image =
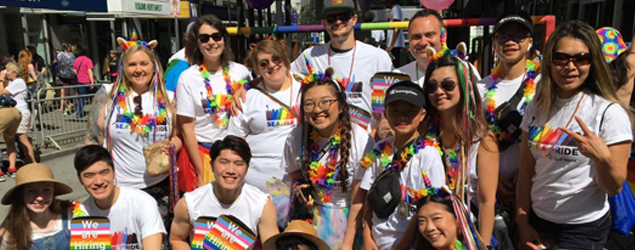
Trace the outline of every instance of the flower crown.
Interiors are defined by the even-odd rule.
[[[119,37],[118,36],[117,41],[121,47],[124,51],[128,49],[129,48],[136,46],[144,46],[151,50],[153,50],[158,44],[157,40],[153,40],[149,42],[143,41],[138,40],[138,36],[136,30],[137,29],[133,29],[132,34],[132,39],[131,41],[127,41],[123,38]]]
[[[458,58],[461,61],[465,61],[467,58],[466,53],[467,55],[467,47],[465,43],[464,42],[460,42],[454,50],[450,50],[445,42],[443,42],[442,45],[443,49],[437,52],[434,48],[430,47],[429,46],[426,50],[426,54],[428,55],[430,62],[431,62],[438,59],[443,56],[448,55]]]
[[[294,78],[301,83],[302,89],[308,84],[318,80],[325,81],[332,81],[336,83],[338,90],[342,89],[341,83],[337,79],[333,78],[334,71],[332,67],[328,67],[324,72],[317,72],[313,67],[306,55],[303,55],[306,63],[307,68],[310,73],[306,77],[302,78],[301,76],[294,74]]]

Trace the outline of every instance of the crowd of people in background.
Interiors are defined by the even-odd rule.
[[[17,180],[2,198],[2,205],[11,205],[9,214],[0,227],[0,249],[68,249],[73,243],[69,221],[89,216],[107,219],[112,249],[202,249],[205,243],[223,249],[213,235],[219,221],[242,230],[237,239],[250,243],[234,249],[277,249],[602,249],[610,239],[613,220],[608,198],[622,192],[626,178],[635,118],[630,105],[635,75],[635,47],[627,47],[618,31],[607,27],[598,30],[579,20],[564,21],[549,36],[540,58],[535,56],[534,25],[528,13],[516,10],[505,11],[496,19],[492,44],[497,59],[490,75],[483,77],[469,60],[464,42],[450,49],[446,41],[449,35],[438,12],[423,9],[411,17],[402,17],[399,5],[391,5],[390,21],[409,19],[407,39],[400,30],[390,30],[385,49],[355,39],[354,30],[358,17],[352,0],[324,1],[321,22],[331,41],[308,48],[292,59],[284,41],[267,38],[253,45],[243,64],[234,60],[226,27],[216,15],[203,15],[187,27],[185,48],[175,54],[164,68],[154,50],[157,42],[118,39],[122,52],[113,49],[104,60],[104,74],[112,82],[94,90],[94,66],[86,47],[73,54],[71,45],[64,43],[52,66],[61,85],[91,85],[78,88],[78,102],[61,102],[59,112],[88,118],[86,145],[75,154],[74,168],[89,197],[80,203],[55,198],[73,190],[55,179],[49,166],[37,163],[27,133],[35,120],[27,103],[47,67],[31,45],[20,53],[17,63],[6,58],[0,78],[0,131],[5,141],[10,164],[7,175]],[[25,145],[25,167],[16,167],[15,138]],[[81,97],[96,91],[90,111]]]

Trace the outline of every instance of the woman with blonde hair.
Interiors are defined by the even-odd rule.
[[[534,101],[528,105],[521,125],[522,133],[521,155],[517,191],[517,222],[519,230],[521,248],[536,249],[542,246],[554,247],[558,249],[602,249],[607,240],[611,224],[607,196],[618,194],[626,178],[626,169],[632,133],[629,115],[618,100],[608,64],[604,60],[600,40],[592,27],[581,21],[575,20],[559,26],[547,40],[542,69],[542,78],[538,84]]]

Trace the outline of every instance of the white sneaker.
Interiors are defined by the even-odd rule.
[[[4,175],[0,175],[0,182],[2,182],[6,181],[6,175],[2,174]]]

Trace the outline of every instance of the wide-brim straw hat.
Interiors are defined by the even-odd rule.
[[[292,236],[298,236],[308,240],[312,242],[316,246],[318,250],[331,250],[330,246],[324,241],[318,237],[317,232],[314,226],[305,221],[299,220],[292,220],[288,225],[286,229],[281,233],[277,235],[271,237],[264,243],[263,248],[265,250],[272,250],[276,249],[276,242],[279,238],[283,237]]]
[[[54,196],[70,193],[72,192],[72,188],[66,184],[56,181],[52,172],[51,168],[47,165],[39,163],[32,163],[34,164],[29,164],[22,167],[17,171],[15,181],[15,186],[8,190],[2,198],[1,203],[4,205],[8,205],[13,203],[14,197],[14,193],[18,187],[28,184],[33,183],[46,182],[50,182],[54,183]]]

